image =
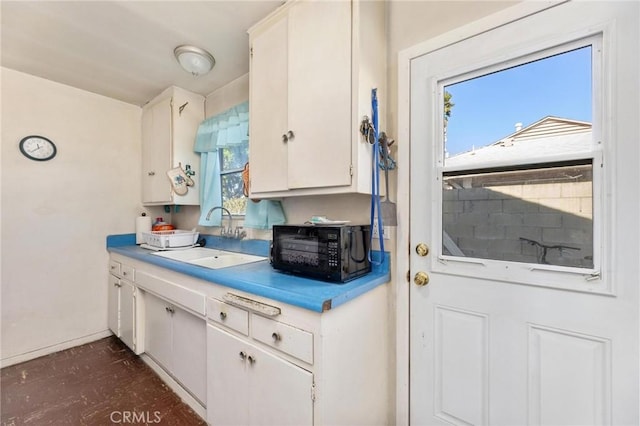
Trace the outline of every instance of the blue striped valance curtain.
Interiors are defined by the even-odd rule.
[[[222,205],[222,195],[220,175],[220,165],[218,149],[226,147],[248,144],[249,112],[249,105],[247,101],[214,116],[207,118],[200,124],[196,136],[194,151],[201,154],[201,168],[200,191],[201,213],[198,224],[204,226],[221,226],[221,213],[219,209],[213,212],[210,219],[206,219],[207,214],[211,208]]]

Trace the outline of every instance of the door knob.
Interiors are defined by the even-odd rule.
[[[429,282],[429,276],[426,272],[420,271],[415,274],[414,279],[414,283],[419,286],[426,286]]]
[[[420,244],[417,244],[415,250],[418,255],[422,257],[423,257],[427,256],[429,252],[429,248],[426,244],[422,243],[418,243]]]

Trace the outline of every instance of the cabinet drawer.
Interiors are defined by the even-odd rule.
[[[305,362],[313,365],[313,334],[295,327],[257,315],[252,315],[251,326],[252,338],[279,350]]]
[[[110,260],[109,265],[109,272],[114,275],[120,277],[121,275],[121,265],[118,261]]]
[[[150,291],[164,298],[172,303],[175,303],[189,309],[194,312],[204,316],[205,314],[205,295],[171,282],[166,281],[142,271],[138,271],[136,278],[136,284],[143,289]]]
[[[248,317],[249,313],[247,311],[228,304],[213,298],[209,298],[207,301],[207,315],[209,319],[245,335],[248,335]]]
[[[122,278],[126,279],[131,282],[135,282],[135,269],[131,266],[123,264],[121,266],[121,274]]]

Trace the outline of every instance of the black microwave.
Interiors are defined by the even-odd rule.
[[[342,283],[356,278],[371,272],[371,265],[369,259],[370,225],[345,225],[333,226],[305,225],[273,225],[273,237],[270,258],[271,265],[278,270],[311,278]]]

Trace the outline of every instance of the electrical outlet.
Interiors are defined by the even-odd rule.
[[[377,240],[379,239],[379,235],[378,224],[377,220],[374,220],[372,230],[372,238],[373,240]]]
[[[375,219],[373,224],[372,233],[372,239],[377,240],[379,239],[379,234],[378,223],[377,219]],[[388,240],[390,239],[391,231],[390,226],[384,226],[383,224],[383,238],[384,240]]]

